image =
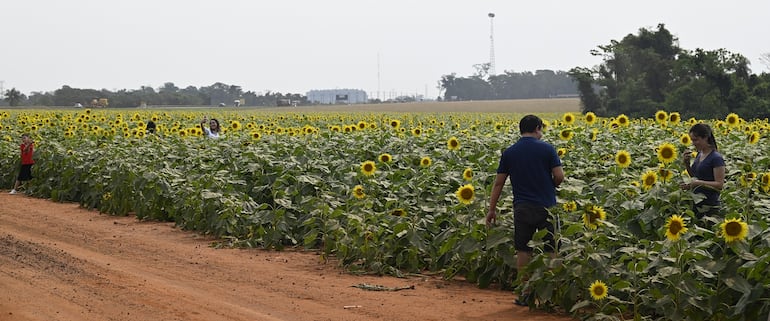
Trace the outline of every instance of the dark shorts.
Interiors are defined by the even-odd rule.
[[[32,174],[31,169],[33,164],[24,164],[26,165],[21,165],[21,167],[17,180],[22,181],[28,181],[32,179]]]
[[[539,230],[545,229],[549,231],[542,239],[547,243],[543,251],[550,252],[554,252],[555,247],[554,232],[554,227],[550,220],[550,214],[547,209],[541,206],[526,204],[519,204],[514,206],[514,242],[516,251],[531,252],[533,249],[526,244],[532,239],[534,234]]]

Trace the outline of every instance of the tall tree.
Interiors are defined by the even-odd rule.
[[[9,104],[11,106],[18,106],[22,101],[26,99],[26,96],[19,91],[14,88],[11,89],[6,91],[5,95],[5,99]]]

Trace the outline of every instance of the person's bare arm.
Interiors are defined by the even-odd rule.
[[[505,182],[508,177],[508,173],[498,173],[494,181],[490,197],[490,202],[489,209],[488,213],[486,217],[487,226],[496,222],[496,209],[497,203],[502,192]]]
[[[558,187],[563,181],[565,177],[564,171],[562,166],[559,166],[552,168],[551,172],[553,181],[554,187]]]

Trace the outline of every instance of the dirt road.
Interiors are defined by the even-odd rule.
[[[476,321],[497,320],[563,321],[570,319],[529,310],[512,304],[514,295],[507,291],[490,289],[484,290],[462,281],[446,281],[436,277],[395,278],[346,274],[333,264],[319,262],[319,256],[308,252],[225,249],[214,249],[210,238],[177,229],[171,223],[141,222],[132,217],[113,217],[82,209],[75,204],[56,203],[0,191],[0,320],[207,320],[266,320],[472,320]],[[397,291],[367,291],[352,286],[364,283],[392,287],[415,286],[411,289]]]

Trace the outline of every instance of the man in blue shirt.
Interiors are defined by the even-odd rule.
[[[554,225],[549,221],[550,215],[548,208],[556,205],[556,189],[564,179],[564,174],[561,162],[555,149],[548,143],[541,141],[543,128],[543,122],[538,116],[528,115],[521,119],[519,124],[521,136],[519,140],[503,152],[499,162],[496,178],[491,192],[489,209],[486,219],[488,225],[496,222],[496,206],[506,181],[510,176],[514,199],[514,243],[517,254],[517,270],[520,274],[532,258],[532,248],[527,245],[537,230],[546,229],[550,232],[544,238],[547,244],[545,251],[555,252]],[[529,305],[525,294],[515,301],[517,305]]]

